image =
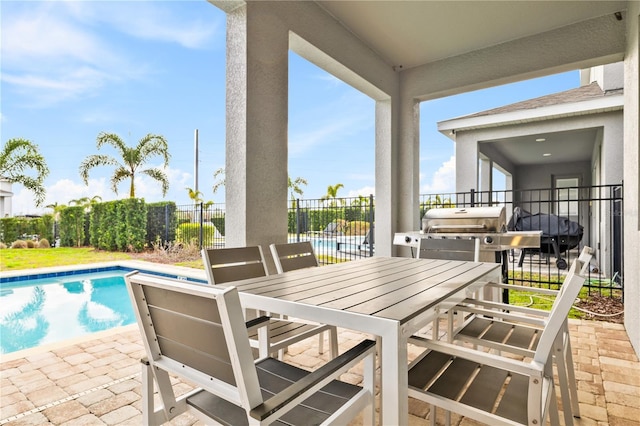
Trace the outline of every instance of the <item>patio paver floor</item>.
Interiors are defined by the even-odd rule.
[[[10,354],[2,355],[0,366],[0,425],[142,425],[140,393],[140,359],[144,352],[137,326],[128,326],[114,331],[96,334],[82,340]],[[640,425],[640,364],[621,324],[570,319],[570,325],[582,417],[576,420],[576,425],[601,426]],[[312,370],[327,360],[327,352],[320,357],[317,352],[318,339],[309,339],[290,348],[285,360]],[[429,408],[425,403],[409,399],[409,425],[429,425]],[[341,351],[350,347],[363,338],[362,334],[339,329]],[[202,424],[189,414],[183,414],[168,423],[176,426]],[[343,380],[359,384],[361,377],[356,369],[343,376]],[[479,423],[453,415],[452,424],[462,426],[474,425]],[[192,389],[188,383],[176,380],[177,393],[183,393]],[[438,425],[444,417],[443,412],[438,412]]]

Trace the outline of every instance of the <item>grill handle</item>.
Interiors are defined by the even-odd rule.
[[[477,229],[484,229],[487,227],[483,224],[450,224],[446,225],[433,225],[428,227],[431,229],[468,229],[472,228]]]

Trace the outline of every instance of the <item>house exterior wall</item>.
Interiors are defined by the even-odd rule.
[[[12,185],[9,181],[5,180],[0,180],[0,217],[11,216],[12,214]]]
[[[640,261],[640,223],[639,219],[640,205],[640,129],[638,117],[640,117],[640,2],[630,0],[626,16],[627,32],[627,41],[625,58],[624,62],[625,80],[624,139],[624,154],[623,158],[624,170],[624,246],[625,326],[631,342],[637,354],[640,354]]]

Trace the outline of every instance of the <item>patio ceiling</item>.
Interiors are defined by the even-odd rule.
[[[391,65],[406,69],[548,31],[586,20],[614,13],[626,9],[626,1],[418,1],[317,1],[318,4]]]
[[[492,153],[497,151],[515,165],[536,165],[556,163],[568,163],[584,161],[590,161],[598,133],[598,128],[591,128],[570,131],[554,132],[506,138],[492,141],[482,141],[479,146],[480,152],[490,157]]]

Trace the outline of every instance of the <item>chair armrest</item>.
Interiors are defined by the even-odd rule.
[[[523,318],[524,314],[529,316],[525,317],[525,321],[530,321],[533,323],[541,323],[542,319],[549,317],[550,311],[519,306],[501,303],[472,299],[466,299],[456,306],[457,309],[470,311],[474,308],[482,312],[477,312],[484,314],[483,310],[490,312],[492,316],[501,317],[502,314],[513,317],[515,319]],[[521,314],[519,315],[514,315],[513,313]]]
[[[544,365],[533,360],[524,362],[494,354],[472,349],[457,345],[441,341],[437,341],[416,336],[414,336],[410,339],[410,343],[432,350],[472,361],[480,364],[489,366],[522,374],[528,376],[535,376],[542,377],[544,374]]]
[[[558,290],[549,289],[534,287],[526,286],[511,284],[499,283],[495,283],[491,282],[486,284],[488,286],[510,290],[515,290],[536,293],[548,295],[553,296],[558,296]]]
[[[356,346],[340,355],[329,362],[270,398],[254,408],[250,412],[251,417],[261,421],[285,407],[303,395],[311,393],[324,386],[329,382],[333,380],[348,367],[357,363],[368,355],[375,353],[375,341],[366,339],[362,341]]]
[[[245,323],[248,332],[256,331],[255,330],[257,329],[268,325],[269,320],[270,322],[270,317],[268,316],[261,316],[250,320]]]

